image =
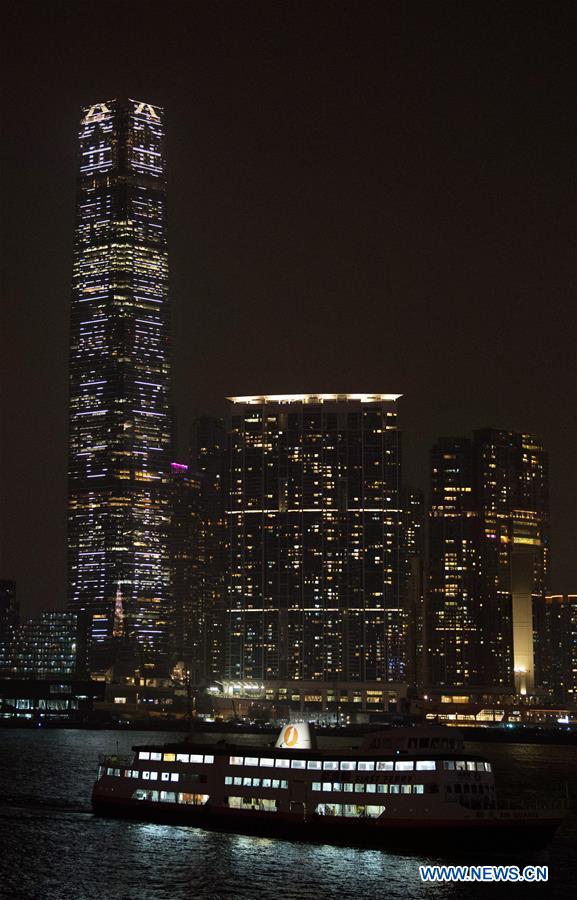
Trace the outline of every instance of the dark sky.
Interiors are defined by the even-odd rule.
[[[77,133],[80,107],[96,101],[129,96],[165,106],[168,137],[170,258],[174,329],[174,381],[182,450],[192,415],[223,412],[225,395],[257,392],[360,391],[400,392],[407,479],[418,485],[427,483],[428,450],[437,437],[489,426],[537,432],[550,452],[554,591],[577,591],[576,555],[575,190],[574,6],[570,3],[490,2],[258,2],[12,2],[3,12],[3,241],[1,577],[14,577],[25,612],[65,604],[67,357]]]

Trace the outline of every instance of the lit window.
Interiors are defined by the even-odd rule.
[[[444,761],[443,765],[445,770],[449,770],[451,771],[455,769],[455,763],[452,759],[448,761]]]
[[[366,787],[366,791],[370,793],[375,793],[376,791],[376,785],[374,784],[367,784]]]
[[[365,787],[364,783],[356,783],[354,787],[355,792],[363,792],[365,791]]]
[[[332,791],[332,783],[328,782],[324,782],[323,784],[322,782],[322,790],[324,791],[328,791],[328,792]]]
[[[387,784],[378,784],[377,787],[377,792],[382,793],[388,793],[389,785]]]
[[[346,792],[352,792],[353,790],[353,784],[351,783],[347,782],[343,783],[343,790]]]
[[[467,770],[470,771],[475,771],[475,762],[473,761],[467,761]]]
[[[413,771],[413,761],[405,761],[397,760],[395,764],[395,771]]]
[[[150,759],[150,752],[142,751],[140,752],[139,753],[139,759],[148,760]]]
[[[358,761],[358,771],[373,771],[375,768],[375,763],[371,761]]]
[[[341,761],[340,765],[340,769],[346,771],[352,771],[356,769],[356,762],[352,761]]]
[[[485,771],[487,772],[491,772],[492,770],[491,765],[489,762],[485,762],[484,765]]]
[[[159,752],[151,752],[150,755],[150,759],[154,761],[160,761],[162,758],[162,754]]]
[[[171,782],[178,782],[179,780],[179,774],[177,773],[171,773],[170,778]]]
[[[252,779],[249,777],[245,777],[243,780],[243,786],[249,786],[249,788],[252,784]]]
[[[190,762],[193,763],[203,763],[203,755],[197,754],[191,754],[190,757]]]
[[[414,785],[413,788],[413,793],[419,794],[423,794],[424,792],[424,785]]]
[[[158,778],[158,772],[154,771],[151,771],[150,774],[150,780],[157,780]]]
[[[233,782],[232,776],[225,776],[225,785],[231,785]]]
[[[244,763],[244,757],[241,757],[233,756],[229,758],[229,764],[232,765],[243,765]]]
[[[164,753],[163,756],[163,760],[167,762],[175,762],[176,760],[176,754],[174,753]]]
[[[143,771],[142,774],[142,778],[145,780],[149,780],[150,778],[150,772],[148,771]]]
[[[334,761],[324,761],[323,764],[323,769],[326,770],[338,770],[338,762]]]
[[[271,786],[271,779],[263,779],[262,782],[262,787],[265,788],[270,788]]]
[[[189,754],[178,754],[177,753],[176,758],[178,762],[188,763],[189,761]]]
[[[274,759],[272,758],[261,758],[260,761],[260,765],[264,767],[273,767],[274,765]],[[249,763],[247,759],[247,764],[251,765],[253,763]]]
[[[435,765],[435,761],[430,761],[424,760],[426,761],[416,761],[415,767],[417,771],[430,771],[430,770],[434,771],[436,767]]]
[[[213,764],[214,762],[214,755],[205,755],[204,758],[204,763],[207,764]]]
[[[377,770],[382,771],[392,771],[394,766],[393,761],[378,761],[376,766]]]
[[[303,760],[299,759],[295,759],[291,761],[291,767],[294,769],[305,769],[306,767],[306,762]]]
[[[312,782],[311,789],[314,791],[320,791],[321,789],[321,783],[319,782]]]
[[[235,786],[239,786],[242,785],[242,778],[240,777],[234,777],[234,784]]]
[[[245,765],[248,766],[258,766],[258,758],[254,757],[245,757]]]
[[[275,763],[275,767],[282,768],[289,768],[290,766],[290,760],[286,759],[276,759]]]

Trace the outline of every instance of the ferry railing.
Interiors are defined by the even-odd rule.
[[[118,768],[119,767],[127,767],[131,766],[133,757],[131,755],[111,754],[98,754],[98,762],[99,766],[112,767]]]

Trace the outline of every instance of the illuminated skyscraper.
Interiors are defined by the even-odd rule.
[[[349,681],[403,681],[405,674],[406,614],[401,586],[405,568],[401,543],[400,482],[400,448],[395,395],[335,395],[260,396],[232,398],[228,506],[227,678],[236,679],[279,679]]]
[[[532,691],[536,683],[534,632],[544,603],[548,566],[547,456],[539,442],[531,435],[488,429],[475,431],[473,439],[445,439],[437,444],[431,454],[431,504],[429,516],[429,576],[427,602],[429,681],[435,685],[479,685],[516,688],[522,694]]]
[[[151,104],[129,100],[126,104],[108,100],[85,109],[81,121],[71,320],[69,458],[69,600],[72,610],[87,609],[92,617],[92,643],[104,645],[113,632],[116,601],[121,596],[125,634],[135,639],[142,652],[163,650],[167,629],[167,601],[170,581],[168,543],[169,505],[168,479],[171,443],[170,390],[170,355],[163,110]]]

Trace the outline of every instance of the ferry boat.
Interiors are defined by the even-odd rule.
[[[358,749],[319,749],[308,723],[292,722],[284,726],[274,746],[237,746],[223,741],[205,745],[188,740],[177,743],[135,746],[133,757],[101,756],[92,798],[94,813],[176,823],[243,832],[327,842],[445,851],[486,849],[501,850],[540,848],[549,842],[564,816],[564,801],[525,805],[498,803],[492,764],[481,756],[464,752],[462,734],[442,726],[396,728],[367,735]]]

